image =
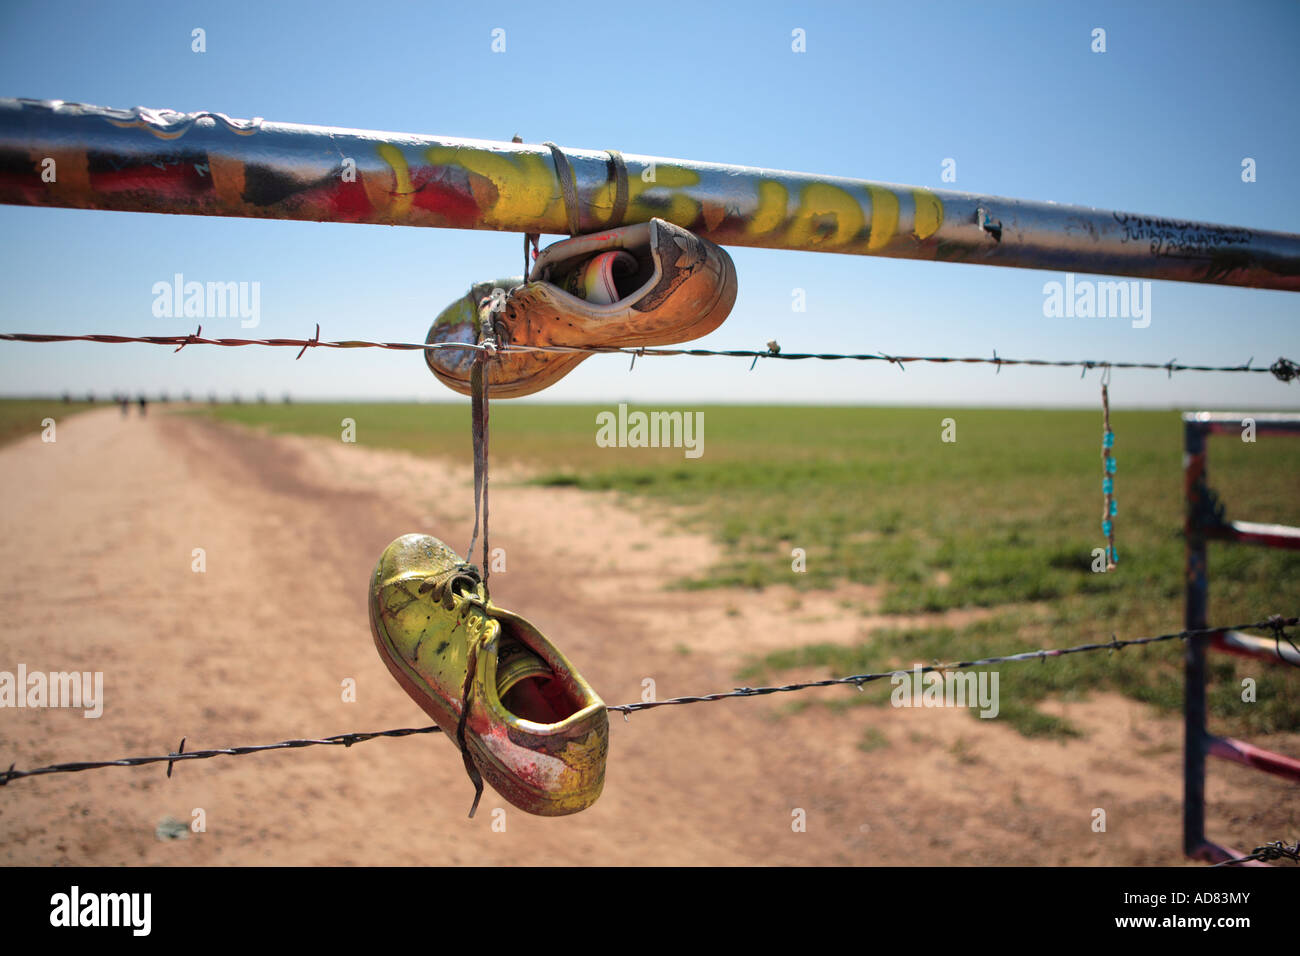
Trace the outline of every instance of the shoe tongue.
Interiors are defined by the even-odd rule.
[[[551,677],[553,672],[549,666],[537,655],[514,638],[502,637],[498,647],[497,672],[497,689],[498,697],[503,697],[520,681],[534,677]]]

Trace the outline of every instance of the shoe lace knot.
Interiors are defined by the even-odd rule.
[[[424,580],[419,589],[419,593],[432,595],[447,610],[456,610],[464,614],[469,608],[477,606],[486,611],[488,600],[479,569],[474,565],[467,562],[459,562],[445,570]]]

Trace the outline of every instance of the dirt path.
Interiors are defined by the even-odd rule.
[[[472,791],[452,745],[433,736],[179,764],[169,781],[160,765],[17,780],[0,791],[0,861],[11,864],[641,864],[1180,863],[1180,725],[1110,694],[1068,705],[1068,716],[1089,735],[1071,743],[1026,741],[1005,725],[952,710],[808,709],[782,717],[779,698],[728,701],[613,718],[606,791],[595,807],[572,818],[538,819],[507,808],[505,833],[492,830],[494,807],[509,807],[489,790],[477,820],[465,819]],[[423,530],[464,549],[472,516],[469,469],[339,442],[263,436],[182,416],[121,417],[110,409],[61,422],[54,445],[32,438],[0,449],[0,670],[104,672],[105,713],[97,720],[69,710],[0,709],[0,759],[26,767],[52,762],[168,752],[185,735],[190,750],[428,723],[389,676],[371,645],[363,595],[380,550],[398,534]],[[608,702],[636,701],[648,676],[662,697],[730,688],[747,653],[812,641],[855,639],[864,618],[838,608],[843,594],[806,594],[793,610],[793,591],[688,593],[663,591],[664,583],[712,562],[714,546],[588,492],[509,486],[500,467],[494,472],[493,545],[506,548],[508,572],[493,576],[494,600],[529,617],[563,649]],[[1212,768],[1210,816],[1215,837],[1245,846],[1295,832],[1300,819],[1286,784],[1220,764]],[[204,810],[207,831],[163,842],[154,830],[166,816],[188,823],[195,807]],[[1094,807],[1107,810],[1107,833],[1091,831]],[[357,702],[342,702],[341,684],[355,678]],[[796,807],[806,812],[806,833],[791,830]],[[1295,753],[1300,740],[1274,738],[1268,744]],[[206,572],[191,570],[195,548],[205,551]],[[850,691],[831,689],[805,694],[825,701]],[[859,749],[870,732],[877,749]]]

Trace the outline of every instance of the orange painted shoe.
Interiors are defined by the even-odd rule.
[[[602,792],[608,743],[608,722],[605,704],[556,647],[526,620],[489,602],[475,566],[465,563],[441,541],[428,535],[409,534],[395,540],[382,554],[372,578],[369,600],[372,633],[381,657],[400,685],[459,747],[463,739],[462,756],[473,778],[475,769],[510,804],[534,815],[555,816],[575,813],[591,805]]]
[[[480,343],[484,323],[493,315],[493,298],[502,304],[495,317],[495,340],[504,345],[633,347],[674,344],[701,337],[716,329],[730,313],[738,290],[734,262],[723,248],[665,220],[653,219],[648,222],[557,242],[540,252],[527,282],[517,278],[480,283],[437,316],[426,339],[428,343]],[[490,392],[493,397],[514,397],[534,393],[555,382],[590,354],[511,353],[508,349],[488,364]],[[470,372],[478,354],[468,349],[426,350],[426,361],[437,378],[461,394],[470,394]]]

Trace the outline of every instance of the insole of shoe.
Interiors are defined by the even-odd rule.
[[[628,280],[637,272],[637,260],[630,254],[621,250],[603,252],[590,259],[580,270],[580,296],[592,304],[607,305],[624,298],[630,291],[635,291],[635,287],[628,289]]]
[[[646,250],[618,250],[598,254],[571,264],[564,264],[552,279],[555,284],[566,291],[595,305],[605,305],[624,299],[637,292],[650,281],[654,274],[654,262]],[[595,293],[595,287],[603,291]]]
[[[548,665],[538,656],[514,637],[503,635],[498,650],[497,691],[504,707],[517,716],[534,722],[546,724],[559,722],[574,713],[578,708]]]

